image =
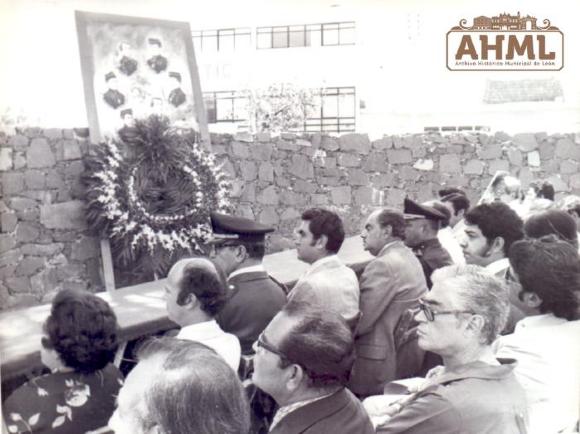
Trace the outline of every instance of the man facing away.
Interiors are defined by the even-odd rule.
[[[423,298],[417,315],[419,344],[424,350],[434,352],[442,357],[443,365],[431,370],[424,381],[409,395],[381,408],[373,397],[365,401],[365,406],[371,414],[384,416],[377,429],[377,433],[420,433],[477,434],[484,433],[505,434],[526,433],[527,425],[526,397],[513,372],[516,362],[512,359],[496,359],[491,345],[505,324],[509,308],[508,291],[504,282],[476,266],[471,265],[461,266],[453,265],[436,270],[433,274],[433,289]]]
[[[298,259],[309,264],[309,268],[306,272],[298,281],[288,296],[288,300],[302,300],[319,305],[325,308],[334,310],[340,314],[354,327],[358,318],[359,308],[359,289],[358,280],[353,270],[348,267],[338,258],[337,254],[344,240],[345,234],[342,222],[339,216],[333,212],[320,208],[312,208],[305,211],[301,217],[301,223],[295,231],[295,241]]]
[[[414,373],[418,372],[422,362],[422,352],[412,351],[405,357],[398,353],[400,343],[396,342],[395,331],[404,312],[418,306],[418,299],[426,294],[427,288],[421,264],[410,249],[404,245],[405,221],[402,213],[394,209],[387,208],[374,211],[367,219],[361,233],[364,249],[376,257],[365,268],[360,279],[360,308],[362,316],[358,326],[355,343],[357,356],[354,366],[350,383],[350,389],[360,396],[382,393],[384,384],[401,377],[400,372],[403,368]]]
[[[273,397],[280,407],[275,416],[269,431],[275,434],[317,434],[324,433],[357,434],[370,434],[374,432],[371,422],[360,402],[345,386],[348,381],[355,355],[353,336],[349,326],[338,313],[305,302],[293,300],[288,303],[266,328],[256,343],[253,380],[255,385]]]
[[[509,249],[513,242],[523,238],[523,221],[510,206],[500,201],[481,204],[471,209],[465,216],[464,236],[460,243],[467,263],[481,266],[491,273],[501,278],[505,278],[509,263],[507,256]],[[517,321],[523,318],[523,314],[519,308],[512,304],[504,333],[512,332]]]
[[[171,320],[182,327],[176,338],[181,339],[200,342],[213,349],[237,372],[240,363],[241,349],[238,338],[234,335],[223,331],[217,323],[214,318],[227,301],[227,289],[215,266],[211,261],[201,258],[191,258],[178,261],[169,272],[165,287],[165,295],[168,315]]]
[[[109,421],[109,427],[117,434],[180,434],[203,433],[238,434],[247,433],[249,429],[249,409],[244,390],[236,374],[219,355],[209,348],[197,342],[168,338],[152,340],[140,349],[138,355],[139,362],[128,375],[117,399],[117,409]]]
[[[580,416],[580,260],[575,247],[551,235],[540,239],[528,239],[515,242],[509,250],[510,270],[510,279],[514,281],[510,292],[512,304],[518,305],[527,316],[518,322],[513,334],[502,336],[497,343],[497,356],[515,358],[519,362],[514,372],[527,394],[530,418],[530,433],[537,434],[564,432],[573,432]]]
[[[441,221],[448,217],[433,207],[425,204],[418,204],[410,199],[405,198],[404,203],[404,216],[406,221],[405,244],[410,247],[418,258],[423,268],[428,287],[431,288],[431,275],[433,271],[444,266],[451,265],[453,262],[449,254],[442,246],[437,237],[438,232],[440,228]]]
[[[224,331],[234,334],[239,338],[242,348],[242,354],[249,355],[253,353],[252,344],[270,321],[286,302],[286,295],[283,286],[270,277],[262,264],[265,251],[265,235],[274,229],[245,218],[217,213],[211,213],[211,220],[213,231],[213,236],[211,257],[226,275],[229,288],[228,300],[216,318],[218,323]]]

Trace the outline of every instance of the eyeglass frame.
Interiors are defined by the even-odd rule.
[[[258,336],[258,338],[256,341],[256,346],[259,348],[263,348],[272,353],[287,361],[290,361],[288,357],[286,355],[267,340],[263,332]]]
[[[419,309],[424,315],[427,321],[431,322],[435,321],[436,315],[457,314],[463,313],[475,315],[478,313],[466,310],[448,310],[436,311],[432,309],[429,305],[422,300],[419,300]]]

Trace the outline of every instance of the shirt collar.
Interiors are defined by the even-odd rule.
[[[551,313],[549,314],[534,315],[521,319],[516,325],[516,330],[533,328],[553,326],[568,322],[566,319],[557,317]]]
[[[319,268],[324,264],[336,261],[340,261],[340,260],[336,254],[332,254],[319,259],[312,263],[310,267],[306,272],[305,274],[307,275]]]
[[[509,266],[509,259],[507,258],[503,258],[489,264],[485,267],[486,270],[495,275],[503,270],[506,270]]]
[[[228,277],[228,279],[230,279],[235,276],[241,274],[249,273],[254,272],[264,272],[266,271],[263,265],[261,264],[256,264],[258,265],[249,266],[237,269],[232,272]]]
[[[186,326],[181,328],[176,338],[180,339],[191,340],[198,340],[199,337],[203,337],[205,339],[220,335],[222,331],[216,321],[217,320],[211,320]]]

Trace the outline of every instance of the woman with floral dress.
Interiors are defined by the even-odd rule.
[[[122,374],[112,363],[118,345],[117,338],[118,325],[115,314],[107,302],[89,292],[62,290],[54,299],[50,315],[44,325],[44,335],[41,341],[41,361],[53,372],[33,379],[20,387],[9,396],[2,407],[8,433],[41,433],[78,434],[98,429],[106,425],[115,408],[115,400],[122,383]]]

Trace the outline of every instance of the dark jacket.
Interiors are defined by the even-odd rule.
[[[420,245],[413,247],[413,251],[419,260],[423,268],[428,288],[432,288],[431,276],[434,270],[453,264],[451,257],[447,251],[442,246],[437,238],[436,238],[422,242]]]
[[[216,319],[221,328],[226,332],[234,334],[239,338],[243,355],[253,354],[252,345],[271,320],[281,309],[286,302],[286,295],[280,284],[271,279],[266,272],[256,271],[236,275],[227,281],[231,287],[229,299],[224,307],[219,313]]]
[[[299,408],[282,418],[269,433],[276,434],[374,434],[375,431],[367,414],[359,400],[347,389],[343,389],[329,396]]]
[[[411,250],[399,240],[386,245],[379,253],[377,257],[366,266],[360,278],[360,308],[362,315],[358,328],[355,342],[357,355],[349,386],[352,391],[363,396],[382,393],[384,384],[397,379],[397,344],[395,340],[395,330],[403,314],[407,310],[418,306],[418,299],[428,291],[421,265]],[[406,365],[415,364],[417,370],[422,364],[422,353],[417,355],[417,360],[400,361]]]

